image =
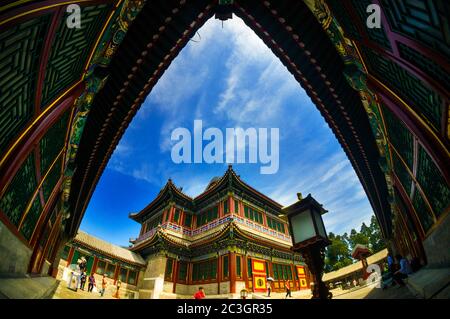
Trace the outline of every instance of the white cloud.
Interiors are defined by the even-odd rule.
[[[160,125],[159,154],[170,151],[171,145],[170,134],[173,129],[181,125],[186,118],[202,119],[204,128],[219,118],[227,123],[226,127],[280,127],[280,139],[297,139],[298,151],[287,154],[289,160],[280,165],[280,172],[271,177],[270,185],[252,185],[284,205],[289,205],[296,201],[296,193],[301,191],[305,197],[309,192],[330,211],[323,217],[328,231],[341,232],[360,227],[361,222],[371,219],[372,211],[358,178],[347,158],[340,148],[330,155],[326,152],[331,146],[335,148],[335,139],[325,121],[318,124],[311,122],[313,112],[317,112],[309,98],[286,68],[256,34],[247,27],[242,20],[235,17],[232,21],[225,22],[222,29],[220,21],[210,19],[194,38],[196,42],[190,41],[183,52],[173,62],[149,96],[137,116],[134,125],[148,125],[152,112],[158,112],[164,119]],[[131,164],[125,160],[134,150],[121,142],[108,167],[161,187],[170,176],[190,196],[194,197],[203,191],[211,178],[206,168],[200,175],[197,170],[193,175],[186,166],[171,167],[171,163],[140,164],[137,168],[130,168]],[[208,82],[214,69],[210,62],[219,54],[225,58],[223,74],[217,85],[220,89],[216,96],[216,104],[207,105],[213,100],[204,89],[210,86]],[[191,97],[197,97],[195,104],[189,105]],[[193,68],[193,60],[202,61]],[[294,95],[298,105],[291,103]]]

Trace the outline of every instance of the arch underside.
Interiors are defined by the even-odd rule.
[[[411,0],[375,0],[382,8],[382,29],[367,29],[365,25],[365,8],[371,1],[306,0],[302,1],[232,1],[228,4],[210,0],[186,1],[165,0],[147,1],[112,0],[68,1],[81,4],[86,29],[81,33],[65,29],[64,22],[66,1],[8,1],[0,10],[0,61],[6,61],[0,67],[0,220],[32,253],[36,261],[63,241],[74,237],[98,181],[120,139],[139,108],[169,65],[199,28],[216,14],[224,16],[232,12],[256,33],[295,77],[314,103],[342,146],[363,186],[380,224],[384,236],[411,246],[414,254],[424,257],[421,243],[435,231],[448,215],[450,200],[449,154],[450,122],[449,111],[450,55],[449,4],[442,0],[429,0],[421,7]],[[57,226],[63,224],[62,232]]]

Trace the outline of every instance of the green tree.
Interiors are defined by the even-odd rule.
[[[368,247],[369,245],[369,239],[367,235],[361,232],[358,232],[354,229],[352,229],[350,233],[349,240],[352,251],[357,244],[364,245]],[[366,225],[364,224],[363,224],[364,226]]]
[[[371,249],[373,253],[375,253],[382,250],[382,249],[386,248],[386,245],[384,240],[382,236],[381,230],[379,226],[379,224],[374,214],[371,218],[369,229],[370,229],[369,243],[370,249]]]
[[[330,232],[328,237],[332,244],[327,247],[325,261],[325,271],[327,272],[339,269],[352,263],[352,260],[350,254],[349,248],[347,243],[343,236],[337,235]]]

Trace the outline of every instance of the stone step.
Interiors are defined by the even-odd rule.
[[[450,298],[450,291],[448,288],[450,284],[450,268],[424,268],[411,275],[410,274],[406,280],[406,283],[411,292],[417,296],[421,298],[427,299],[436,297],[443,298]]]
[[[48,276],[41,276],[37,277],[25,276],[26,277],[8,278],[0,278],[0,297],[7,299],[47,299],[51,297],[58,286],[59,281],[52,277]]]

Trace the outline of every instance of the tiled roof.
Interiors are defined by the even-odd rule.
[[[326,273],[324,274],[322,279],[324,282],[340,278],[362,269],[362,265],[361,261],[357,261],[357,262],[332,272]],[[380,262],[382,260],[387,257],[388,253],[388,249],[384,249],[368,257],[367,260],[368,265]]]
[[[145,265],[145,262],[140,255],[120,246],[117,246],[105,241],[88,234],[80,230],[74,239],[78,243],[105,255],[135,264]]]

